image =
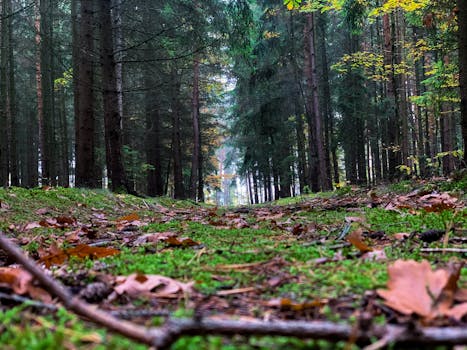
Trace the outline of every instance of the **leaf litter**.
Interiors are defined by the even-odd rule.
[[[71,272],[67,279],[79,278],[77,293],[87,300],[98,303],[105,309],[125,308],[140,298],[159,301],[150,303],[154,309],[175,310],[188,299],[188,306],[210,315],[220,313],[242,317],[261,317],[267,319],[328,319],[329,311],[338,317],[347,318],[360,312],[369,312],[375,316],[384,315],[391,317],[393,311],[402,316],[415,315],[425,324],[437,324],[442,317],[444,326],[451,321],[466,325],[466,288],[458,288],[461,268],[444,268],[433,270],[428,262],[406,261],[387,256],[386,252],[403,241],[415,246],[424,242],[438,242],[443,231],[429,228],[418,235],[419,241],[410,241],[411,233],[386,233],[378,228],[373,230],[362,208],[377,208],[412,215],[445,211],[463,211],[464,201],[445,193],[410,194],[399,196],[354,195],[340,197],[313,198],[294,204],[226,210],[206,207],[188,209],[156,205],[151,207],[152,211],[143,213],[143,206],[126,214],[124,204],[114,213],[82,205],[74,209],[73,215],[54,215],[56,210],[37,209],[35,214],[48,217],[33,221],[8,223],[10,232],[20,232],[24,245],[36,241],[40,244],[38,262],[49,268],[66,269],[71,258],[99,260],[109,256],[117,256],[122,248],[135,251],[141,247],[154,246],[153,254],[166,254],[173,250],[203,248],[203,255],[198,255],[198,260],[211,258],[223,251],[213,247],[200,236],[190,237],[191,229],[184,223],[177,229],[154,232],[150,225],[162,225],[176,222],[200,224],[220,231],[249,230],[252,242],[256,239],[255,230],[266,229],[273,233],[276,244],[284,244],[290,247],[319,247],[318,251],[336,244],[336,239],[343,225],[350,225],[346,240],[351,248],[344,244],[331,256],[323,256],[303,261],[290,257],[285,259],[280,255],[265,260],[263,255],[252,262],[237,262],[217,263],[214,267],[199,265],[203,270],[218,273],[210,275],[221,284],[212,294],[199,290],[198,281],[190,278],[190,273],[177,273],[182,279],[137,271],[127,276],[105,276],[87,270],[81,278]],[[343,269],[342,263],[349,260],[372,262],[384,265],[389,264],[387,289],[379,288],[376,293],[327,296],[318,291],[320,287],[312,284],[305,272],[315,266],[331,264],[336,271]],[[51,303],[51,298],[19,267],[13,272],[0,270],[0,288],[6,288],[15,293]],[[307,219],[310,213],[325,213],[330,211],[343,212],[340,221],[323,223],[316,219]],[[53,245],[41,238],[27,238],[43,229],[52,230],[48,233]],[[229,247],[229,252],[241,255],[240,242]],[[293,285],[309,291],[304,294],[287,291]],[[95,282],[81,282],[89,277]],[[104,263],[102,269],[111,271]],[[81,217],[76,209],[85,213]],[[266,250],[255,248],[258,253]],[[302,265],[299,272],[292,272]],[[102,243],[109,246],[93,246]]]

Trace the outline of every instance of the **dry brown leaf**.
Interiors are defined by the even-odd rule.
[[[283,310],[302,311],[307,309],[321,307],[325,305],[327,301],[318,299],[301,303],[294,302],[288,298],[279,298],[277,299],[272,299],[265,303],[266,306],[279,308]]]
[[[44,263],[47,268],[53,265],[61,265],[71,257],[74,257],[82,259],[87,258],[96,259],[114,255],[121,253],[119,250],[113,248],[103,247],[95,247],[83,244],[80,244],[73,248],[66,249],[64,250],[60,250],[49,255],[43,256],[38,262]]]
[[[119,222],[124,221],[128,221],[128,222],[132,221],[136,221],[140,220],[140,216],[136,213],[131,213],[131,214],[120,217],[116,220]]]
[[[172,247],[187,247],[200,245],[200,243],[195,241],[190,238],[186,237],[179,238],[175,237],[169,237],[166,239],[162,241]]]
[[[467,312],[467,303],[462,304],[452,307],[456,290],[456,285],[459,277],[460,267],[455,268],[450,271],[444,269],[440,269],[433,271],[428,261],[417,262],[412,260],[407,261],[399,260],[388,267],[389,280],[387,284],[388,290],[378,289],[377,294],[384,299],[386,305],[403,314],[408,315],[414,313],[420,316],[427,322],[439,316],[450,316],[460,320]]]
[[[367,244],[363,242],[362,237],[362,229],[360,228],[352,232],[347,236],[347,240],[354,246],[362,253],[364,253],[372,251],[373,249],[368,246]]]
[[[31,274],[22,268],[18,268],[0,267],[0,286],[4,286],[12,289],[14,293],[21,295],[28,294],[34,299],[38,299],[45,302],[50,302],[52,298],[45,290],[39,287],[33,286],[33,278]]]
[[[166,277],[158,275],[147,275],[136,273],[126,276],[117,277],[117,282],[118,284],[114,289],[117,294],[126,294],[134,297],[142,295],[164,298],[173,298],[192,291],[193,282],[185,283]]]
[[[133,243],[133,245],[138,246],[147,243],[155,243],[167,240],[170,237],[174,237],[178,234],[177,233],[170,231],[166,232],[163,232],[150,234],[146,234],[138,237]]]
[[[24,230],[30,230],[35,228],[39,228],[42,227],[39,223],[35,222],[31,222],[25,225]]]

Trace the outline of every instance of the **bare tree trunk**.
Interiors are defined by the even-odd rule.
[[[94,138],[95,125],[93,83],[93,64],[92,55],[94,47],[93,42],[93,8],[94,0],[81,0],[81,9],[80,30],[77,51],[79,52],[78,56],[74,58],[78,65],[78,74],[74,73],[74,80],[77,85],[78,91],[78,102],[75,106],[76,130],[76,186],[94,188],[98,187],[99,181],[96,171],[95,145]]]
[[[319,190],[325,190],[332,189],[332,185],[330,179],[328,179],[327,172],[328,167],[326,161],[325,149],[323,140],[324,136],[322,128],[322,117],[320,111],[318,89],[318,83],[317,74],[315,45],[316,35],[314,13],[307,13],[306,35],[307,33],[306,39],[308,43],[308,47],[309,53],[308,57],[309,63],[308,77],[307,78],[309,93],[312,95],[310,100],[311,104],[310,108],[312,126],[314,130],[314,139],[317,157],[317,166],[318,186]]]
[[[193,146],[192,163],[190,181],[190,199],[202,201],[203,200],[202,195],[200,197],[199,189],[202,185],[202,164],[201,144],[200,121],[200,117],[199,112],[200,108],[199,103],[199,82],[200,66],[198,57],[195,57],[193,63],[193,81],[192,102],[191,107],[192,115],[193,137]]]
[[[12,45],[13,39],[13,33],[12,22],[13,18],[12,13],[12,0],[4,0],[5,12],[8,18],[4,20],[4,26],[6,26],[7,34],[7,41],[4,46],[4,50],[7,50],[8,62],[8,105],[7,103],[9,121],[8,126],[9,132],[8,137],[9,143],[8,147],[9,151],[9,168],[11,180],[11,186],[19,186],[20,184],[19,168],[17,148],[17,103],[16,94],[15,71],[15,63],[13,55],[13,49]]]
[[[9,175],[9,166],[8,162],[9,158],[8,145],[9,142],[8,137],[8,108],[7,85],[7,75],[8,55],[6,47],[7,47],[6,43],[8,35],[8,27],[4,21],[0,21],[0,96],[0,125],[7,126],[7,131],[0,134],[0,186],[7,187],[9,183],[8,179]],[[5,2],[9,0],[4,0],[0,2],[1,9],[0,13],[1,17],[6,17],[6,6]]]
[[[100,0],[100,29],[102,78],[103,92],[103,104],[107,171],[110,182],[110,186],[113,191],[121,191],[134,192],[128,185],[123,165],[122,150],[122,131],[121,127],[122,115],[122,86],[121,73],[117,75],[117,66],[114,54],[114,36],[111,11],[111,0]],[[112,10],[116,11],[116,7]]]
[[[406,83],[407,79],[406,74],[402,73],[395,78],[396,86],[396,104],[397,114],[399,118],[399,124],[401,127],[400,155],[401,157],[400,162],[408,167],[409,163],[408,159],[409,155],[409,141],[408,111],[407,92]],[[395,40],[397,44],[395,48],[395,64],[400,65],[403,60],[403,49],[405,42],[405,18],[400,8],[395,14],[396,19],[395,24]]]
[[[173,162],[174,184],[174,198],[178,199],[182,199],[186,198],[183,179],[182,166],[181,136],[180,113],[180,104],[179,100],[180,88],[180,82],[176,72],[175,68],[172,68],[172,74],[171,74],[173,86],[171,104],[172,114],[172,156]]]
[[[389,101],[389,112],[387,134],[387,142],[386,146],[388,150],[388,176],[392,181],[396,176],[396,168],[399,164],[398,137],[399,132],[398,119],[396,107],[396,100],[394,68],[393,60],[394,54],[394,31],[391,24],[391,19],[389,14],[384,14],[383,19],[384,47],[384,65],[391,68],[387,73],[386,92],[386,96]]]
[[[461,126],[464,148],[464,167],[467,167],[467,1],[463,0],[457,0],[459,35],[458,39],[459,45],[459,57],[460,79],[459,77],[460,85],[461,107]]]

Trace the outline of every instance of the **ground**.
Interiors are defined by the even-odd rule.
[[[433,268],[446,268],[465,259],[467,212],[465,208],[465,182],[443,181],[434,182],[409,181],[372,190],[346,187],[333,192],[308,195],[255,206],[223,208],[164,198],[149,199],[101,191],[55,188],[0,190],[0,229],[34,259],[74,293],[119,317],[146,325],[159,325],[168,314],[174,317],[203,317],[223,315],[242,320],[326,320],[352,324],[365,314],[376,324],[413,322],[413,316],[406,316],[386,305],[377,291],[387,287],[389,265],[398,260],[428,260]],[[65,310],[37,285],[20,293],[0,275],[0,348],[6,349],[144,349],[148,347],[109,333]],[[322,341],[305,341],[284,337],[195,337],[184,337],[173,344],[173,349],[310,349],[359,348],[345,343],[333,344]],[[436,326],[467,326],[466,316],[459,319],[440,317],[429,321]],[[134,291],[135,284],[124,277],[136,273],[136,280],[152,283],[145,290]],[[0,249],[0,269],[16,263]],[[459,288],[467,288],[467,268],[462,268],[457,284]],[[434,248],[455,248],[453,252],[429,251]],[[167,281],[158,276],[173,278]]]

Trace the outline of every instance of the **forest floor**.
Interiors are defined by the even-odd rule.
[[[467,210],[465,204],[466,179],[465,181],[405,182],[372,190],[346,187],[334,192],[303,196],[255,206],[224,208],[162,198],[146,199],[100,191],[56,188],[0,190],[0,229],[31,258],[49,270],[51,275],[76,295],[117,317],[148,326],[158,326],[168,317],[227,317],[239,320],[323,320],[355,325],[363,316],[375,324],[394,324],[421,323],[439,327],[450,326],[467,327],[467,316],[462,312],[435,312],[436,316],[402,308],[383,299],[390,275],[388,269],[394,262],[411,259],[418,261],[427,260],[434,269],[461,269],[457,284],[459,290],[467,288],[467,268],[459,267],[466,257]],[[19,268],[12,270],[14,260],[0,249],[0,349],[144,349],[149,348],[110,332],[65,310],[57,300],[34,282]],[[321,340],[299,340],[291,337],[253,336],[186,336],[172,345],[171,349],[313,349],[360,348],[348,342],[334,344]],[[417,273],[414,266],[403,268],[412,282],[411,289],[417,290]],[[465,293],[452,301],[451,310],[467,301]],[[401,299],[410,297],[395,293]]]

